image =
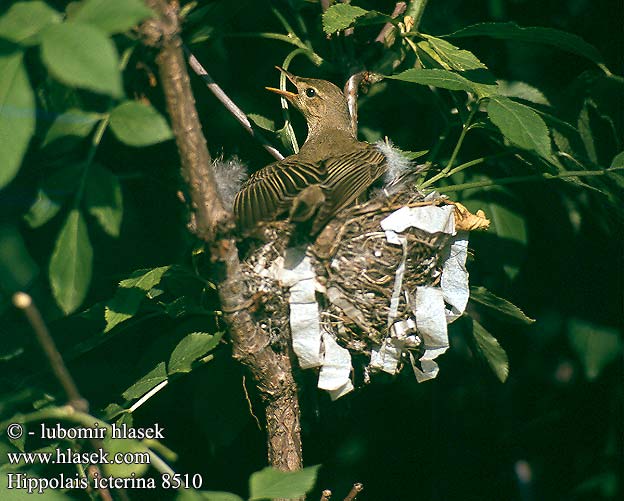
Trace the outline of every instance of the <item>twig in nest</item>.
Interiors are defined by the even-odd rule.
[[[359,483],[355,483],[357,484],[354,484],[349,494],[344,499],[344,501],[354,501],[357,497],[358,495],[364,488],[363,484]]]

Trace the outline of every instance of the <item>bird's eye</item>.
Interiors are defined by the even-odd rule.
[[[316,94],[316,93],[315,89],[311,88],[307,88],[305,91],[306,96],[310,98],[314,97]]]

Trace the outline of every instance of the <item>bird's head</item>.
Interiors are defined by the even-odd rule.
[[[334,84],[326,80],[298,77],[281,68],[277,67],[296,88],[296,92],[269,87],[265,88],[284,97],[303,114],[307,122],[310,136],[327,129],[336,129],[351,131],[351,122],[346,98],[341,90]]]

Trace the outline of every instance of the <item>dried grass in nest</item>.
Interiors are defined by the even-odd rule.
[[[325,293],[318,297],[323,328],[334,335],[340,343],[354,353],[369,354],[372,346],[380,344],[388,332],[388,315],[395,282],[396,271],[403,259],[404,247],[390,244],[379,223],[392,212],[404,206],[434,205],[440,201],[424,201],[420,192],[408,191],[389,198],[382,193],[368,202],[343,211],[328,224],[308,250],[317,274],[317,279],[325,288]],[[293,226],[284,222],[265,224],[261,230],[264,243],[251,251],[243,262],[243,270],[249,291],[256,296],[254,315],[260,328],[270,330],[273,340],[289,334],[288,291],[268,275],[271,264],[283,254],[292,236]],[[407,239],[405,270],[402,289],[412,294],[418,285],[436,285],[440,279],[441,266],[438,262],[441,250],[447,241],[448,235],[432,235],[412,228],[403,234]],[[396,320],[403,320],[414,316],[402,293]]]
[[[324,284],[326,289],[325,300],[322,306],[321,321],[325,329],[335,335],[338,341],[353,352],[369,355],[372,345],[379,345],[388,334],[388,319],[397,270],[405,256],[405,272],[403,276],[402,290],[412,295],[418,285],[437,285],[441,275],[440,253],[448,239],[448,235],[438,234],[434,235],[412,228],[403,233],[407,240],[406,248],[388,242],[380,224],[388,215],[404,206],[419,206],[436,204],[440,201],[425,201],[420,193],[413,191],[399,194],[389,199],[381,195],[367,203],[345,211],[328,225],[311,249],[315,256],[315,266],[319,280]],[[396,320],[404,320],[414,316],[403,292],[400,294]]]

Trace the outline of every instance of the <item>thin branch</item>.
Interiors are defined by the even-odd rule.
[[[406,16],[411,16],[414,22],[412,29],[413,31],[417,32],[419,28],[422,18],[423,14],[429,0],[412,0],[409,5],[407,9]]]
[[[436,187],[436,190],[445,193],[460,191],[467,189],[496,186],[535,181],[542,181],[566,178],[571,177],[582,177],[608,175],[612,172],[624,170],[624,167],[614,167],[597,171],[566,171],[561,173],[555,174],[544,173],[532,175],[508,177],[460,184],[443,187]]]
[[[344,501],[354,501],[357,497],[359,493],[363,491],[364,487],[362,483],[357,483],[355,484],[354,484],[350,492],[344,499]]]
[[[351,119],[351,124],[354,134],[357,135],[358,111],[357,102],[359,90],[361,85],[371,85],[380,81],[384,78],[380,75],[369,71],[363,71],[353,74],[347,81],[344,87],[343,92],[347,99],[348,107]]]
[[[320,499],[320,501],[329,501],[329,498],[330,500],[332,494],[331,490],[330,490],[327,489],[322,491],[322,495]]]
[[[393,23],[387,22],[383,27],[375,39],[375,42],[385,43],[386,39],[390,33],[394,31],[395,27]],[[393,19],[398,17],[406,11],[407,7],[407,3],[403,1],[398,1],[395,5],[394,9],[391,15]]]
[[[63,388],[68,400],[68,408],[73,412],[87,413],[89,406],[87,400],[82,397],[75,382],[66,366],[62,357],[38,309],[34,303],[31,296],[23,292],[16,292],[13,297],[13,303],[18,309],[22,310],[36,336],[38,342],[43,350],[55,376]],[[97,490],[103,501],[112,501],[112,497],[108,488],[100,486]],[[101,440],[92,439],[90,442],[94,450],[103,449]],[[91,465],[95,472],[101,476],[98,465]],[[92,422],[86,426],[93,426]]]
[[[321,0],[320,3],[321,3],[322,11],[324,12],[329,8],[330,4],[330,0]]]
[[[236,105],[216,82],[212,78],[207,71],[199,62],[195,56],[185,46],[184,49],[190,66],[197,75],[201,77],[206,84],[208,88],[251,136],[257,139],[269,154],[278,160],[285,158],[276,148],[272,146],[266,138],[258,131],[254,129],[246,114]]]
[[[233,350],[233,356],[249,369],[265,405],[269,463],[276,468],[288,471],[301,469],[302,461],[298,393],[289,350],[274,351],[268,334],[256,325],[248,309],[254,302],[248,297],[238,255],[232,215],[223,207],[212,171],[210,157],[198,118],[181,47],[179,19],[175,1],[168,3],[163,0],[146,0],[148,4],[159,16],[143,23],[141,31],[147,44],[158,48],[157,63],[174,134],[180,155],[183,176],[188,186],[197,223],[195,233],[208,244],[224,319],[229,329]]]
[[[81,395],[59,352],[53,339],[38,309],[33,303],[31,296],[23,292],[17,292],[13,297],[13,304],[24,313],[36,337],[48,360],[54,375],[61,385],[67,397],[69,403],[74,409],[87,412],[88,410],[88,403]]]

